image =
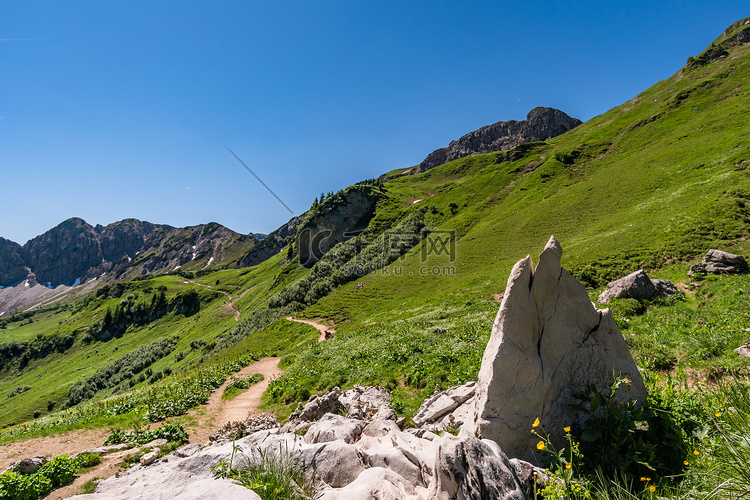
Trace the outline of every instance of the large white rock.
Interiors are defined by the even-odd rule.
[[[562,249],[553,235],[540,256],[535,271],[530,256],[519,261],[511,272],[483,359],[478,378],[473,421],[464,427],[479,437],[496,441],[507,455],[537,463],[534,453],[538,438],[530,432],[536,418],[543,424],[536,430],[547,432],[558,449],[563,444],[564,426],[585,424],[585,415],[569,407],[579,401],[572,396],[592,384],[602,391],[608,392],[615,372],[628,377],[631,382],[629,388],[619,390],[618,400],[634,399],[640,402],[645,401],[646,391],[640,374],[609,310],[598,311],[591,302],[583,285],[561,266]]]

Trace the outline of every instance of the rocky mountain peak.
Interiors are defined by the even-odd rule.
[[[524,143],[543,140],[560,135],[581,124],[582,122],[557,109],[546,107],[536,107],[529,112],[525,121],[502,121],[481,128],[451,142],[448,147],[435,150],[424,159],[416,168],[412,169],[411,174],[420,173],[453,160],[475,154],[480,154],[512,149],[519,145]]]

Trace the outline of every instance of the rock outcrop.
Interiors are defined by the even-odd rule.
[[[711,249],[703,258],[702,261],[693,265],[688,272],[688,275],[692,275],[697,272],[701,273],[724,274],[735,274],[747,271],[748,265],[744,257],[715,249]]]
[[[275,429],[259,431],[232,442],[208,446],[199,451],[186,454],[179,450],[154,463],[136,465],[114,477],[101,482],[93,494],[74,497],[83,500],[163,498],[167,499],[200,498],[221,500],[225,498],[256,499],[255,493],[227,479],[214,479],[213,467],[222,460],[236,470],[243,470],[258,462],[261,458],[293,460],[313,476],[317,500],[368,498],[425,500],[462,498],[469,499],[522,499],[533,476],[523,470],[533,470],[530,465],[508,459],[494,442],[480,440],[470,434],[418,437],[402,430],[391,420],[376,420],[369,422],[328,414],[312,425],[304,436]]]
[[[597,310],[591,302],[584,286],[561,266],[562,248],[552,236],[540,256],[535,270],[529,255],[517,263],[511,272],[500,309],[493,325],[491,336],[484,354],[477,384],[474,419],[466,428],[473,431],[477,437],[494,440],[510,456],[538,463],[533,451],[539,438],[530,433],[533,424],[537,418],[558,449],[563,445],[564,427],[571,426],[585,427],[585,415],[568,406],[579,402],[573,396],[592,384],[603,392],[608,391],[615,372],[630,379],[629,390],[620,390],[617,399],[645,401],[646,391],[640,374],[610,312]]]
[[[519,145],[524,143],[543,140],[560,135],[581,124],[580,120],[572,118],[560,110],[544,107],[536,107],[529,112],[525,121],[503,121],[484,127],[465,135],[459,139],[451,142],[448,147],[436,150],[431,153],[415,168],[410,173],[414,174],[423,172],[440,165],[456,159],[475,154],[487,153],[512,149]]]
[[[424,401],[412,420],[417,425],[426,430],[433,432],[440,432],[449,428],[457,429],[463,425],[473,414],[474,395],[476,390],[476,382],[472,381],[462,385],[452,387],[444,391],[435,393]]]
[[[667,280],[650,279],[642,269],[607,284],[607,290],[600,294],[597,300],[599,304],[608,304],[612,299],[627,298],[631,298],[641,300],[652,300],[656,298],[675,294],[680,292],[673,283]]]
[[[355,185],[329,197],[305,217],[298,230],[297,246],[298,256],[300,264],[306,267],[311,267],[334,246],[355,236],[365,229],[374,215],[377,203],[383,194],[377,187],[368,185]]]

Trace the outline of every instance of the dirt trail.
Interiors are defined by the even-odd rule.
[[[318,342],[323,342],[325,339],[325,332],[328,331],[334,334],[336,333],[335,327],[330,327],[324,324],[314,320],[310,320],[296,319],[292,317],[286,317],[285,320],[307,324],[317,329],[320,333],[318,340]]]
[[[239,321],[240,317],[240,311],[236,308],[235,303],[236,301],[241,299],[246,294],[256,286],[254,286],[245,290],[241,294],[237,299],[233,299],[231,295],[227,292],[222,290],[214,290],[211,285],[207,285],[196,282],[192,280],[182,282],[185,284],[190,283],[200,286],[205,287],[217,293],[223,294],[230,302],[224,307],[222,312],[227,315],[234,315],[235,321]]]
[[[243,420],[260,405],[260,399],[271,380],[282,373],[278,366],[280,357],[262,359],[243,368],[235,374],[244,376],[259,373],[263,374],[264,380],[252,386],[248,390],[229,401],[222,401],[221,396],[230,379],[212,393],[206,405],[202,405],[188,412],[187,420],[193,422],[185,426],[190,438],[190,442],[204,444],[208,442],[209,435],[228,420]],[[75,431],[0,445],[0,471],[5,469],[13,462],[23,458],[41,455],[51,458],[63,454],[72,455],[87,449],[101,447],[110,433],[107,429]],[[50,493],[45,499],[50,500],[59,500],[78,494],[82,485],[93,478],[105,479],[112,476],[120,469],[119,464],[126,455],[132,454],[135,450],[125,450],[102,456],[102,463],[89,471],[76,477],[73,483]]]
[[[219,427],[228,421],[240,421],[245,419],[251,412],[256,410],[260,405],[262,396],[268,387],[271,380],[280,376],[282,372],[279,368],[279,364],[280,358],[265,358],[241,370],[237,375],[249,375],[257,373],[261,373],[264,377],[262,381],[252,386],[247,390],[229,401],[224,402],[219,413],[214,419],[214,426]],[[220,400],[223,389],[215,391]],[[224,385],[228,385],[228,381]]]

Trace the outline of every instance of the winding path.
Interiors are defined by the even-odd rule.
[[[198,286],[205,287],[214,292],[222,294],[228,298],[229,302],[223,309],[223,313],[229,315],[234,315],[235,321],[239,321],[240,317],[240,311],[236,307],[234,303],[244,297],[247,293],[255,287],[255,285],[243,291],[237,299],[233,299],[231,295],[227,292],[222,290],[214,290],[211,285],[202,284],[197,282],[193,280],[183,281],[183,285],[184,284],[192,283]]]
[[[226,422],[232,420],[243,420],[252,412],[258,409],[263,394],[271,381],[282,374],[279,365],[280,357],[262,359],[245,367],[235,374],[242,376],[260,373],[264,376],[263,380],[229,401],[223,401],[221,397],[225,388],[229,385],[231,377],[212,393],[207,403],[189,411],[183,422],[188,421],[184,425],[190,436],[190,442],[204,444],[208,442],[209,435]],[[72,455],[84,450],[100,447],[111,432],[105,429],[75,431],[0,445],[0,470],[7,468],[11,462],[28,457],[42,455],[50,458],[63,454]],[[50,500],[59,500],[78,494],[82,485],[87,481],[94,478],[106,479],[120,470],[119,464],[126,455],[132,454],[134,450],[126,450],[102,456],[102,463],[76,478],[72,484],[53,491],[45,499]]]
[[[296,319],[292,317],[286,317],[285,320],[301,323],[307,324],[317,329],[320,333],[318,340],[318,342],[322,342],[327,339],[325,339],[325,332],[328,331],[334,334],[337,333],[335,329],[317,321],[313,320]]]

